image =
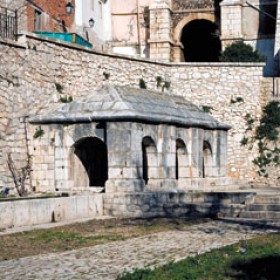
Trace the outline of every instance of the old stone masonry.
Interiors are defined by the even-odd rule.
[[[2,280],[53,279],[66,279],[113,280],[125,270],[130,271],[134,268],[154,267],[159,266],[171,261],[178,261],[187,257],[203,253],[212,249],[235,243],[243,239],[249,239],[259,234],[278,231],[280,227],[262,228],[257,228],[235,224],[225,223],[216,221],[193,226],[188,226],[182,230],[177,230],[149,235],[124,241],[119,241],[82,249],[61,253],[56,253],[13,260],[0,263],[0,271]]]

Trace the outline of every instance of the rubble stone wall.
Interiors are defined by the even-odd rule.
[[[171,85],[169,91],[175,94],[182,95],[188,100],[200,106],[205,106],[211,109],[211,114],[221,122],[233,125],[228,134],[228,162],[227,173],[230,177],[250,181],[257,179],[252,161],[256,154],[256,148],[250,151],[239,144],[246,130],[244,116],[248,113],[258,119],[261,115],[261,108],[271,95],[272,80],[263,78],[263,64],[251,63],[160,63],[119,56],[96,53],[90,50],[73,45],[28,35],[25,40],[21,37],[18,43],[0,42],[0,99],[1,113],[0,124],[1,132],[0,177],[1,185],[12,185],[12,180],[6,164],[7,153],[11,152],[17,167],[24,165],[30,146],[26,139],[32,140],[33,135],[26,133],[28,125],[23,117],[33,113],[44,105],[59,102],[61,97],[70,96],[74,99],[85,94],[89,90],[95,90],[108,83],[138,87],[140,78],[145,81],[147,88],[162,91],[166,91],[162,84],[157,87],[157,76]],[[244,100],[241,102],[235,102],[238,98]]]

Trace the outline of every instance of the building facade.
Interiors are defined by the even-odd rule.
[[[275,33],[277,12],[277,1],[269,0],[254,0],[250,1],[224,0],[203,0],[199,1],[195,0],[184,1],[176,0],[147,0],[121,1],[115,0],[112,5],[112,15],[113,29],[111,46],[114,52],[144,57],[159,61],[184,62],[215,62],[219,61],[220,52],[228,45],[235,41],[241,40],[251,45],[266,57],[268,68],[272,69],[268,74],[272,74],[275,48]]]
[[[164,62],[218,62],[222,50],[232,42],[241,40],[250,45],[266,57],[267,66],[265,71],[265,75],[274,75],[275,56],[278,52],[279,47],[274,45],[280,40],[275,39],[277,18],[277,7],[278,1],[270,0],[198,0],[113,0],[70,0],[59,1],[27,0],[23,1],[1,0],[1,5],[17,10],[19,21],[19,31],[29,31],[74,32],[91,42],[96,50],[146,58]],[[70,3],[73,7],[72,13],[67,15],[65,6]]]
[[[13,10],[16,14],[18,24],[17,33],[26,32],[40,32],[44,31],[53,32],[72,32],[74,25],[74,13],[67,13],[66,6],[69,2],[68,0],[57,1],[51,0],[52,1],[32,0],[22,0],[18,1],[10,0],[3,0],[0,2],[0,6],[4,8],[8,8],[12,12]],[[75,5],[75,0],[71,1],[72,5]]]
[[[111,11],[111,0],[75,0],[75,32],[85,38],[92,43],[95,49],[101,51],[108,51],[108,44],[107,42],[111,41],[112,34]],[[94,20],[94,25],[90,27],[89,21]]]

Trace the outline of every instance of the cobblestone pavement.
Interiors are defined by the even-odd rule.
[[[122,273],[125,269],[129,271],[136,267],[141,268],[148,266],[159,266],[171,261],[177,261],[188,256],[199,254],[209,250],[231,244],[245,238],[251,238],[256,235],[279,230],[279,228],[257,228],[231,223],[227,223],[220,221],[210,221],[210,222],[198,225],[190,226],[183,229],[149,235],[124,241],[119,241],[61,253],[54,253],[43,255],[23,258],[15,260],[0,262],[0,279],[24,280],[29,279],[42,279],[46,280],[53,279],[77,279],[108,280],[115,279],[118,274]]]

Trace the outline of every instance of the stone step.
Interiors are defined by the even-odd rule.
[[[253,219],[279,219],[280,221],[280,212],[270,211],[241,211],[238,217],[240,218]]]
[[[257,204],[280,204],[280,195],[276,195],[272,196],[268,195],[267,196],[263,195],[258,195],[254,197],[253,201],[255,201],[252,203]]]
[[[173,215],[175,214],[179,216],[181,215],[202,216],[214,216],[212,217],[220,216],[237,217],[241,211],[245,211],[246,205],[237,204],[225,205],[221,204],[203,203],[185,203],[187,204],[182,204],[174,206],[175,205],[168,205],[168,204],[164,206],[165,213],[168,213]]]
[[[223,217],[219,217],[218,220],[234,223],[242,224],[247,225],[251,225],[266,226],[270,227],[273,231],[275,228],[278,232],[279,231],[280,221],[279,219],[261,219],[245,218],[241,218]]]
[[[280,211],[280,204],[250,204],[246,206],[246,210],[249,211]]]

